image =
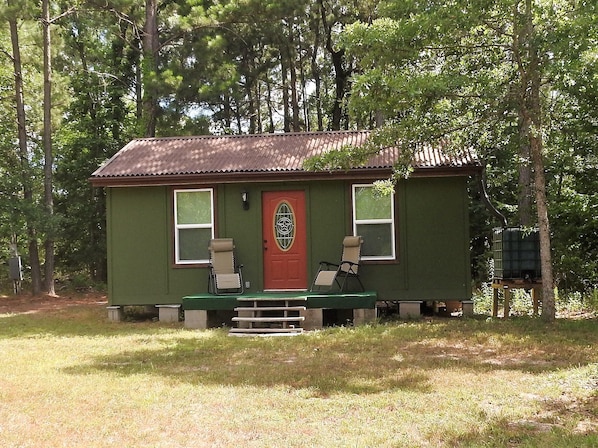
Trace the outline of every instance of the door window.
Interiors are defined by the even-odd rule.
[[[288,251],[293,245],[295,234],[295,218],[293,210],[290,204],[283,200],[278,206],[274,215],[274,235],[276,243],[281,251]]]

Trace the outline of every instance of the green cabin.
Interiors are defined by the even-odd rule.
[[[208,294],[209,243],[212,238],[234,238],[236,259],[242,264],[245,294],[281,291],[308,291],[321,260],[339,261],[345,235],[360,235],[363,239],[360,276],[366,290],[375,292],[377,301],[468,301],[471,297],[467,179],[482,169],[473,154],[467,152],[457,155],[444,153],[441,148],[423,146],[417,149],[412,175],[406,180],[399,181],[393,195],[381,196],[375,193],[372,182],[388,178],[401,148],[387,148],[364,165],[350,170],[316,172],[304,170],[303,163],[307,158],[348,145],[359,146],[370,136],[368,131],[337,131],[331,132],[135,139],[91,175],[93,186],[107,188],[108,290],[110,307],[138,305],[181,305],[184,297]],[[296,228],[292,250],[282,250],[273,235],[274,217],[283,202],[291,212]]]

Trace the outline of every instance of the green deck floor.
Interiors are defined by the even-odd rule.
[[[239,305],[238,298],[249,299],[281,300],[287,298],[291,299],[306,297],[307,299],[306,308],[313,308],[342,309],[371,309],[375,308],[377,297],[376,291],[336,293],[319,293],[304,291],[293,291],[291,292],[260,292],[235,295],[225,295],[201,294],[191,295],[183,297],[182,302],[182,306],[183,310],[232,310]]]

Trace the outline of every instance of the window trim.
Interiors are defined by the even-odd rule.
[[[185,229],[211,229],[211,238],[215,238],[215,211],[214,188],[210,187],[205,188],[185,188],[173,189],[173,222],[174,244],[174,262],[175,266],[201,265],[209,263],[209,258],[194,260],[180,260],[179,231]],[[178,224],[177,220],[178,218],[178,198],[178,193],[183,193],[196,192],[210,192],[210,223],[206,224]]]
[[[391,251],[391,255],[362,255],[361,259],[365,261],[396,261],[396,231],[395,208],[395,192],[392,193],[390,199],[391,206],[390,213],[390,218],[378,219],[362,219],[358,220],[356,217],[356,188],[374,188],[374,183],[360,183],[351,185],[351,206],[353,233],[354,236],[358,236],[357,229],[357,225],[380,224],[390,224]]]

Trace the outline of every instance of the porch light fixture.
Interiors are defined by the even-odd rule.
[[[243,190],[241,194],[243,210],[249,210],[249,198],[247,190]]]

